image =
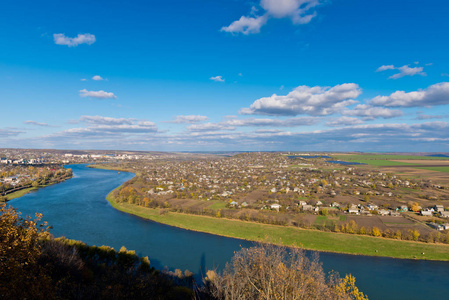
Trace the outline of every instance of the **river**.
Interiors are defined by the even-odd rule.
[[[149,256],[151,265],[159,269],[165,268],[187,270],[204,275],[206,270],[216,268],[221,269],[239,248],[251,246],[251,242],[185,230],[142,219],[116,210],[104,198],[113,189],[134,176],[130,173],[88,168],[84,165],[70,165],[66,166],[73,169],[74,177],[62,183],[47,187],[10,201],[9,204],[21,211],[23,215],[33,215],[37,212],[43,213],[43,219],[53,226],[51,233],[55,236],[63,236],[93,245],[108,245],[118,250],[122,245],[142,256]],[[337,271],[342,275],[350,273],[356,277],[356,285],[371,299],[449,299],[449,262],[409,260],[326,253],[320,253],[320,259],[326,272],[333,270]]]

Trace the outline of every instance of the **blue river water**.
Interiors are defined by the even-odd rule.
[[[62,183],[48,187],[7,202],[25,215],[33,215],[37,212],[43,213],[43,219],[53,226],[51,233],[55,236],[63,236],[93,245],[108,245],[118,250],[122,245],[142,256],[149,256],[151,265],[159,269],[167,267],[171,270],[177,269],[188,270],[200,275],[207,270],[216,268],[220,270],[239,248],[253,246],[251,242],[185,230],[142,219],[116,210],[104,198],[113,189],[134,176],[130,173],[88,168],[84,165],[70,165],[66,166],[73,169],[74,177]],[[407,260],[328,253],[320,253],[319,257],[326,272],[333,270],[337,271],[342,275],[350,273],[356,277],[356,285],[371,299],[449,299],[449,262]]]

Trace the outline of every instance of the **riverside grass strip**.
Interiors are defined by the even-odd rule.
[[[297,228],[289,226],[280,226],[235,220],[171,212],[161,213],[161,209],[152,209],[125,203],[116,203],[110,193],[106,198],[115,209],[157,222],[185,229],[197,231],[229,237],[261,242],[266,242],[288,246],[295,246],[310,250],[360,255],[378,256],[407,259],[419,259],[449,261],[449,245],[437,244],[430,244],[419,242],[406,241],[359,235],[355,235]]]

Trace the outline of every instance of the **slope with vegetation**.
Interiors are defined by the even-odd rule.
[[[7,299],[218,299],[367,299],[355,286],[355,280],[351,275],[341,279],[334,272],[328,276],[324,273],[318,260],[309,261],[300,250],[268,246],[262,246],[240,250],[221,275],[209,270],[202,286],[195,284],[192,273],[178,270],[174,272],[160,272],[151,267],[148,257],[139,258],[134,252],[122,247],[119,252],[108,246],[89,246],[81,242],[59,238],[53,238],[49,233],[49,228],[45,222],[41,222],[42,215],[37,214],[35,219],[21,217],[19,212],[2,204],[0,211],[0,299]]]

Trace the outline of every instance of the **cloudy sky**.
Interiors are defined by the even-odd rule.
[[[449,3],[445,0],[372,0],[168,0],[96,1],[88,0],[46,1],[17,0],[0,2],[0,148],[111,149],[181,151],[253,150],[344,151],[410,151],[449,152]]]

